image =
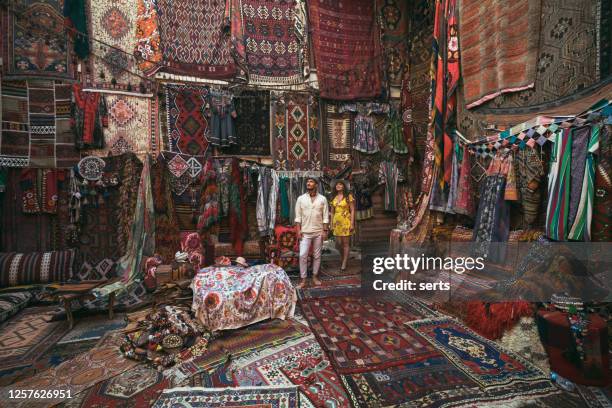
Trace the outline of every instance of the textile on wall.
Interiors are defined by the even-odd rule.
[[[232,54],[231,36],[227,34],[226,5],[225,1],[207,0],[194,2],[189,0],[159,0],[156,2],[161,50],[163,57],[163,70],[170,73],[190,75],[212,79],[225,79],[232,78],[238,71]]]
[[[501,94],[533,88],[536,80],[537,61],[540,32],[540,20],[542,0],[519,0],[512,3],[500,0],[463,0],[459,12],[461,39],[461,53],[463,86],[467,109],[473,108]]]
[[[242,25],[244,29],[244,42],[246,46],[246,59],[249,76],[249,83],[256,85],[295,85],[303,82],[302,68],[305,60],[304,51],[306,17],[303,5],[303,0],[291,0],[280,2],[269,0],[241,0],[241,8]]]
[[[179,239],[180,235],[170,184],[170,175],[163,160],[158,159],[152,166],[151,175],[153,194],[153,200],[155,211],[155,228],[156,232],[155,239],[155,253],[160,255],[165,262],[170,262],[174,257],[175,253],[180,247]]]
[[[3,67],[5,77],[11,77],[17,79],[29,77],[65,79],[74,77],[72,58],[72,47],[64,27],[63,0],[17,0],[11,4],[10,10],[2,12],[2,39],[4,44],[3,51]]]
[[[339,167],[350,161],[352,157],[351,152],[351,142],[352,138],[351,133],[352,128],[351,123],[351,116],[349,112],[342,113],[338,113],[338,107],[332,104],[326,104],[326,115],[325,130],[327,142],[327,156],[325,162],[329,167]]]
[[[160,41],[159,20],[156,1],[152,0],[137,0],[136,29],[136,44],[134,53],[138,61],[138,68],[147,75],[151,75],[160,69],[163,57]]]
[[[158,114],[158,103],[157,98],[150,98],[122,95],[107,95],[106,102],[108,113],[108,126],[103,129],[104,137],[104,149],[90,152],[97,156],[120,155],[124,153],[131,152],[142,158],[148,153],[158,154],[160,148]]]
[[[27,81],[21,81],[17,82],[2,82],[2,131],[0,134],[0,165],[11,167],[25,167],[29,165],[29,125],[28,90]]]
[[[206,154],[209,144],[207,137],[208,131],[208,121],[204,111],[209,90],[205,87],[193,85],[166,85],[166,102],[168,149],[172,152],[188,154],[194,156],[202,156]]]
[[[612,128],[608,125],[602,128],[600,138],[600,152],[596,169],[595,182],[595,194],[592,225],[592,240],[596,242],[608,242],[612,240],[612,231],[610,223],[612,219]]]
[[[323,98],[347,100],[380,96],[382,89],[382,54],[379,29],[375,2],[364,0],[340,0],[332,3],[322,0],[309,1],[309,21],[311,25],[312,41],[320,93]]]
[[[318,101],[305,95],[297,94],[285,94],[281,96],[273,96],[271,106],[273,145],[274,166],[276,170],[321,170],[321,142],[319,130],[319,105]]]
[[[400,0],[377,0],[377,9],[380,14],[382,21],[382,41],[385,57],[387,81],[391,87],[401,87],[404,78],[408,71],[409,57],[409,43],[407,39],[409,38],[409,2]]]
[[[223,150],[224,153],[233,155],[256,156],[271,156],[270,109],[270,93],[267,91],[245,91],[235,98],[235,105],[237,116],[235,123],[235,128],[237,144]]]
[[[138,76],[143,74],[138,67],[138,62],[132,53],[136,40],[137,8],[133,0],[108,0],[102,1],[88,0],[89,21],[91,36],[97,40],[91,42],[91,54],[89,58],[90,71],[85,77],[85,88],[102,90],[112,93],[137,94],[141,93],[139,84],[143,81]]]

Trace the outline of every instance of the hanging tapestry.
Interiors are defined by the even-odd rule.
[[[136,46],[134,51],[136,58],[138,58],[138,68],[147,75],[151,75],[161,68],[162,61],[163,57],[160,42],[159,23],[156,0],[137,0],[136,31]]]
[[[235,121],[237,144],[223,150],[224,153],[235,155],[262,156],[271,156],[270,141],[270,93],[267,91],[243,91],[240,96],[235,98],[235,105],[237,116]]]
[[[138,68],[138,62],[132,53],[136,42],[136,30],[137,8],[133,1],[125,0],[109,0],[105,1],[91,0],[88,3],[90,15],[90,29],[92,37],[97,41],[92,41],[91,54],[89,60],[91,72],[85,76],[86,88],[102,89],[112,93],[141,93],[140,86],[141,80],[138,76],[143,74]]]
[[[271,105],[273,124],[274,165],[276,170],[321,170],[321,149],[318,125],[319,120],[318,109],[318,101],[305,95],[295,94],[285,94],[272,101]]]
[[[175,252],[180,248],[180,244],[179,240],[180,236],[170,185],[170,176],[165,168],[165,164],[163,160],[159,160],[151,166],[151,174],[153,201],[155,212],[155,253],[160,255],[164,262],[170,263],[174,258]]]
[[[468,109],[479,105],[501,94],[533,88],[536,78],[537,61],[540,32],[540,20],[542,0],[521,0],[510,2],[499,0],[464,0],[459,9],[459,15],[461,38],[461,53],[463,85],[466,103]],[[568,23],[561,23],[563,27]]]
[[[302,7],[301,0],[290,0],[282,2],[270,0],[241,0],[247,63],[249,74],[249,84],[272,85],[276,84],[291,85],[303,82],[302,67],[304,58],[303,51],[305,16]]]
[[[189,0],[157,0],[157,10],[159,22],[159,32],[164,64],[164,71],[172,73],[190,75],[215,79],[223,79],[232,78],[236,72],[236,67],[232,55],[232,46],[226,28],[227,21],[225,20],[226,2],[214,0],[193,1]]]
[[[403,77],[408,71],[409,22],[409,17],[408,12],[409,2],[400,0],[377,0],[377,8],[382,20],[382,40],[385,57],[387,79],[390,86],[401,87]]]
[[[61,168],[70,168],[80,160],[80,155],[75,146],[75,137],[71,125],[72,116],[71,112],[72,84],[64,84],[56,82],[55,85],[55,166]]]
[[[63,5],[63,0],[17,0],[11,3],[10,11],[4,11],[2,18],[2,32],[4,65],[4,74],[8,77],[30,77],[69,78],[74,77],[71,47],[68,36],[64,28]]]
[[[327,161],[329,166],[336,167],[350,160],[351,160],[351,147],[350,143],[352,139],[351,134],[351,118],[350,113],[338,113],[338,107],[329,103],[326,107],[326,119],[325,130],[328,143],[328,154]]]
[[[142,158],[148,153],[158,153],[160,148],[158,130],[158,105],[157,98],[149,98],[121,95],[107,95],[106,100],[108,112],[108,127],[104,128],[104,148],[91,153],[98,156],[118,155],[128,152],[132,152]]]
[[[29,165],[29,139],[28,96],[27,81],[21,81],[17,82],[2,82],[2,132],[0,132],[0,165],[11,167],[25,167]]]
[[[41,167],[55,167],[55,111],[54,100],[55,98],[54,85],[52,81],[33,81],[28,81],[30,136],[30,166]]]
[[[332,99],[345,100],[380,96],[382,85],[382,69],[380,36],[375,3],[368,0],[340,0],[333,2],[315,0],[309,2],[309,15],[315,60],[321,97]]]
[[[205,113],[206,100],[209,92],[207,88],[193,85],[166,85],[166,103],[168,147],[171,152],[188,154],[194,156],[206,155],[209,143],[207,139],[208,129],[208,122]]]

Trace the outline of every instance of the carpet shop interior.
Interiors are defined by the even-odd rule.
[[[509,407],[612,408],[610,315],[612,294],[611,236],[612,152],[612,0],[0,0],[0,407],[149,407],[392,408]],[[422,259],[421,268],[412,272],[398,264],[378,275],[372,267],[375,258]],[[397,286],[409,281],[419,289],[371,291],[375,278]],[[452,265],[426,264],[426,259],[450,260]]]

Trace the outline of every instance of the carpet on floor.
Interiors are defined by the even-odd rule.
[[[459,322],[449,317],[441,317],[410,322],[408,325],[433,345],[438,350],[445,355],[458,367],[483,387],[499,386],[519,382],[549,382],[546,375],[538,368],[523,358],[509,351],[492,341],[480,336]]]
[[[592,408],[612,408],[612,385],[605,387],[600,387],[577,385],[578,392],[584,401],[587,407]]]
[[[153,408],[172,408],[176,407],[187,408],[205,407],[209,408],[226,407],[237,408],[241,407],[246,408],[297,408],[300,406],[298,396],[297,387],[294,386],[290,387],[283,386],[281,387],[245,387],[218,389],[216,388],[176,388],[165,390],[153,406]]]
[[[306,408],[323,407],[349,407],[350,403],[347,395],[342,386],[339,375],[334,370],[314,336],[310,335],[274,348],[265,349],[258,353],[251,354],[233,361],[230,368],[236,383],[240,386],[283,386],[298,385],[300,392],[300,407]]]
[[[431,356],[436,353],[434,347],[404,323],[424,318],[420,310],[407,303],[393,303],[375,299],[355,296],[340,296],[301,300],[302,311],[322,347],[339,373],[344,374],[377,370],[420,360]]]
[[[46,307],[42,308],[28,308],[5,323],[0,329],[0,366],[4,370],[12,368],[30,366],[46,351],[58,341],[68,330],[68,325],[66,321],[50,321],[53,314],[53,307]]]
[[[78,319],[75,323],[75,327],[63,337],[62,337],[58,344],[62,344],[80,342],[87,340],[101,339],[107,332],[125,328],[126,324],[125,316],[120,314],[109,320],[106,315],[91,316],[84,319]]]

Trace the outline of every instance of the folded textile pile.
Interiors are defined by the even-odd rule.
[[[120,346],[121,350],[126,357],[140,361],[147,361],[161,369],[162,368],[171,366],[178,362],[185,361],[202,354],[207,348],[210,337],[190,315],[188,311],[172,306],[163,306],[150,313],[142,320],[138,322],[138,327],[126,335],[125,342]]]

